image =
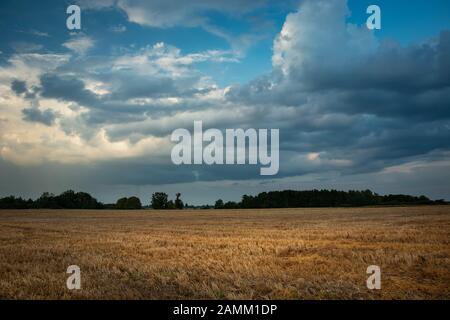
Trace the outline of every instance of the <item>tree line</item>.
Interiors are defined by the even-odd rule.
[[[225,202],[220,199],[215,202],[214,209],[237,209],[280,208],[324,207],[350,207],[365,206],[388,205],[410,205],[433,204],[446,204],[446,201],[442,200],[433,201],[423,195],[418,197],[407,195],[379,195],[369,190],[359,191],[316,190],[302,191],[285,190],[285,191],[262,192],[255,196],[243,195],[241,202]]]
[[[103,204],[99,202],[89,194],[84,192],[75,192],[71,190],[68,190],[56,196],[45,191],[38,199],[34,200],[30,199],[26,200],[20,197],[11,196],[0,199],[0,209],[39,209],[43,208],[56,209],[100,209],[105,208]]]
[[[443,200],[434,201],[425,196],[395,195],[379,195],[369,190],[357,191],[318,190],[302,191],[287,190],[283,191],[263,192],[255,196],[244,195],[240,202],[225,202],[220,199],[216,201],[214,206],[189,206],[181,201],[181,194],[177,192],[175,200],[170,200],[167,193],[161,192],[153,193],[150,200],[150,206],[143,206],[140,199],[135,196],[119,198],[115,204],[103,204],[86,192],[76,192],[69,190],[57,195],[46,192],[35,200],[11,196],[0,199],[0,209],[103,209],[136,210],[146,208],[151,208],[159,210],[166,210],[190,208],[203,209],[243,209],[321,207],[346,207],[388,205],[403,205],[448,204]]]
[[[101,209],[136,210],[144,208],[139,198],[135,196],[119,198],[115,204],[103,204],[89,194],[84,192],[77,192],[69,190],[57,195],[45,192],[36,200],[28,199],[27,200],[20,197],[11,196],[0,198],[0,209]],[[181,198],[181,194],[177,192],[175,200],[169,200],[167,194],[162,192],[157,192],[152,195],[150,207],[154,209],[183,209],[185,206]]]

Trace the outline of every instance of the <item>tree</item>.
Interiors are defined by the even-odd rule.
[[[166,209],[172,210],[175,209],[175,205],[173,201],[171,200],[170,199],[167,203],[165,210]]]
[[[60,209],[100,209],[105,208],[103,204],[99,202],[89,194],[84,192],[76,192],[69,190],[64,192],[57,196],[47,192],[45,192],[35,201],[29,200],[27,205],[31,208],[37,208]]]
[[[136,210],[143,208],[140,200],[138,197],[133,196],[127,199],[127,209]]]
[[[175,207],[175,208],[180,210],[184,208],[184,205],[181,199],[180,198],[181,194],[179,193],[177,193],[176,196],[175,205],[174,203]]]
[[[17,198],[13,196],[11,196],[0,199],[0,208],[5,209],[25,209],[32,208],[32,201],[30,200],[27,201],[21,198]]]
[[[37,208],[57,208],[57,204],[54,195],[48,192],[44,192],[35,202],[34,206]]]
[[[168,207],[168,196],[166,193],[160,192],[155,192],[157,193],[153,193],[152,198],[151,205],[153,209],[167,209]]]
[[[77,192],[75,195],[74,199],[73,204],[75,208],[88,209],[99,209],[103,207],[98,201],[89,194],[84,192]]]
[[[115,207],[117,209],[127,209],[127,200],[129,200],[125,197],[123,198],[121,198],[117,200]]]
[[[222,209],[224,207],[224,203],[222,199],[218,199],[215,203],[215,204],[214,208],[217,209]]]
[[[226,202],[223,207],[225,209],[237,209],[239,208],[239,204],[235,202],[231,201],[227,202]]]
[[[140,199],[134,196],[133,196],[129,198],[124,197],[117,200],[115,207],[117,209],[125,209],[134,210],[141,209],[142,207],[142,205]]]

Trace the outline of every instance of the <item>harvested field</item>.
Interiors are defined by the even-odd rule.
[[[243,210],[126,211],[54,210],[0,210],[0,298],[5,299],[450,299],[450,206],[409,207]],[[366,270],[369,265],[378,265],[382,269],[382,290],[368,290],[366,286]],[[66,289],[67,269],[68,265],[77,265],[81,268],[82,290]]]

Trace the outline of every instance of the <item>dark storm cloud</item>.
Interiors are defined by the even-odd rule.
[[[132,75],[125,76],[121,75],[117,75],[120,80],[111,96],[111,99],[116,100],[125,100],[135,98],[142,98],[151,97],[156,98],[169,96],[177,92],[174,81],[169,77],[160,77],[156,78]]]
[[[408,158],[450,148],[450,31],[442,31],[435,39],[403,47],[392,41],[377,42],[367,30],[350,28],[343,23],[347,11],[344,1],[336,0],[321,7],[321,1],[306,1],[300,11],[287,17],[284,31],[275,42],[273,71],[243,86],[234,86],[227,93],[227,99],[233,103],[252,106],[256,109],[265,110],[255,119],[256,123],[268,123],[278,111],[279,117],[272,127],[280,126],[281,134],[281,155],[280,174],[286,176],[333,170],[346,174],[375,172],[389,166],[401,163]],[[313,161],[298,161],[298,154],[314,152],[321,154]]]
[[[25,81],[21,81],[16,79],[11,82],[11,90],[18,96],[22,96],[26,98],[27,99],[34,99],[36,96],[36,92],[37,88],[34,88],[28,89],[27,84]]]
[[[25,81],[15,80],[11,83],[11,89],[18,95],[20,95],[26,92],[27,92],[27,88],[26,83]]]
[[[43,74],[40,79],[41,86],[40,91],[41,96],[45,98],[52,98],[71,102],[75,102],[79,104],[94,107],[99,101],[98,97],[90,91],[85,88],[85,83],[74,76],[70,76],[53,74]]]
[[[102,124],[135,121],[139,116],[142,120],[146,118],[145,113],[154,117],[166,116],[179,111],[188,109],[192,110],[205,108],[207,103],[194,101],[195,95],[203,95],[213,90],[212,86],[199,85],[203,76],[191,66],[176,61],[181,58],[178,51],[172,52],[175,48],[162,46],[163,50],[167,50],[169,55],[175,55],[168,58],[170,66],[158,65],[156,61],[161,58],[161,53],[155,54],[156,48],[144,48],[135,55],[125,56],[125,66],[115,67],[116,59],[107,57],[100,62],[97,57],[92,58],[88,57],[75,65],[63,65],[54,72],[45,74],[40,77],[40,95],[45,98],[52,98],[75,103],[88,109],[88,115],[83,115],[84,119],[93,124]],[[96,94],[92,91],[87,89],[85,80],[106,83],[109,93],[101,95]],[[158,98],[172,98],[191,99],[188,103],[185,99],[182,104],[169,107],[158,102]],[[138,57],[146,62],[141,66],[133,64],[132,59]],[[135,103],[132,99],[153,99],[144,103]],[[141,72],[146,68],[152,70],[147,72]]]
[[[23,118],[23,120],[30,122],[35,122],[43,124],[47,126],[49,126],[53,125],[57,116],[57,115],[53,110],[49,109],[42,111],[37,108],[33,107],[29,108],[27,108],[22,110]]]
[[[450,31],[443,31],[435,41],[403,48],[395,44],[381,44],[377,51],[367,56],[361,61],[356,60],[344,66],[325,64],[312,53],[311,61],[290,67],[287,74],[283,74],[277,69],[270,75],[259,78],[247,85],[234,87],[228,93],[228,98],[233,101],[251,104],[268,104],[292,106],[305,106],[311,98],[315,104],[310,106],[325,112],[336,111],[347,113],[367,113],[383,116],[406,117],[413,116],[431,118],[450,115],[448,104],[450,97]]]
[[[332,89],[349,90],[365,90],[369,89],[384,90],[406,93],[414,93],[418,90],[423,91],[441,89],[448,87],[450,79],[450,31],[441,31],[437,39],[431,42],[411,45],[405,48],[393,41],[386,40],[382,42],[377,50],[362,59],[356,59],[343,68],[314,60],[304,66],[292,66],[290,80],[297,83],[301,83],[305,90],[312,91]]]
[[[211,88],[198,88],[197,85],[201,75],[193,71],[191,75],[185,75],[181,78],[177,78],[170,74],[142,75],[137,74],[135,70],[126,71],[120,70],[102,74],[97,76],[97,79],[111,84],[112,92],[108,97],[109,100],[118,101],[125,101],[129,99],[142,98],[159,98],[180,96],[186,98],[191,97],[195,94],[208,92]]]

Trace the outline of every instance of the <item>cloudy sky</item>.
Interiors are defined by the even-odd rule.
[[[254,194],[266,190],[327,188],[348,189],[370,189],[381,194],[394,193],[424,194],[433,198],[450,198],[450,0],[381,1],[351,0],[277,1],[255,0],[141,0],[45,1],[1,0],[0,8],[0,197],[11,194],[35,198],[45,191],[56,193],[69,189],[88,191],[102,201],[111,202],[122,196],[138,195],[147,204],[153,191],[181,192],[184,200],[191,204],[212,203],[218,198],[237,201],[243,193]],[[194,120],[202,120],[205,128],[278,128],[280,132],[280,170],[277,176],[260,177],[259,166],[174,166],[170,158],[170,135],[175,128],[192,129]],[[366,8],[373,3],[379,5],[382,13],[382,30],[370,32],[366,27]],[[66,29],[66,7],[77,3],[81,8],[82,29],[77,32]]]

